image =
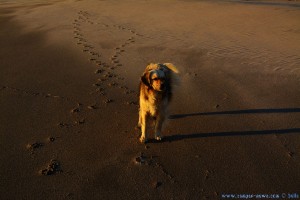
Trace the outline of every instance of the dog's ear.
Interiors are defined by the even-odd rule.
[[[148,64],[145,70],[145,72],[153,70],[156,70],[161,68],[160,64],[161,65],[162,64],[155,63],[157,64],[153,63],[149,63],[151,64]]]
[[[149,72],[145,72],[141,77],[141,80],[143,84],[150,88],[151,88],[149,77],[150,73]]]

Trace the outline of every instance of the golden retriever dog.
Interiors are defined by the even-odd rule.
[[[179,72],[173,64],[169,63],[160,64],[156,64],[150,63],[146,68],[141,78],[139,89],[139,116],[138,127],[141,128],[141,133],[140,142],[145,143],[147,142],[147,124],[150,118],[154,119],[155,124],[154,129],[155,135],[155,139],[159,141],[162,140],[161,132],[162,128],[164,122],[167,117],[167,111],[169,103],[172,97],[172,93],[173,85],[179,80],[177,75]]]

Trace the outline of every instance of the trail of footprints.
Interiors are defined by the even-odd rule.
[[[105,90],[104,84],[107,86],[122,89],[124,94],[133,94],[136,92],[131,90],[124,84],[120,84],[120,80],[121,81],[125,79],[113,72],[117,67],[121,67],[122,65],[119,58],[125,50],[127,46],[135,42],[135,36],[142,36],[131,29],[123,26],[117,25],[110,25],[106,24],[96,23],[91,20],[88,11],[79,11],[77,19],[75,19],[73,23],[73,27],[74,39],[76,39],[76,43],[81,47],[84,53],[88,54],[89,61],[96,65],[98,69],[96,69],[94,73],[99,76],[96,83],[92,85],[97,88],[90,94],[99,94],[103,96],[107,96],[108,94]],[[94,46],[89,42],[83,33],[82,26],[86,24],[95,26],[98,25],[105,27],[105,28],[116,29],[130,32],[132,36],[125,41],[117,47],[114,48],[114,52],[109,59],[103,57],[100,53],[96,51]],[[106,98],[103,102],[107,104],[114,102],[111,98]],[[126,105],[137,105],[137,103],[133,101],[125,102]],[[110,64],[104,61],[109,60]]]
[[[172,183],[175,183],[176,181],[173,175],[172,175],[167,171],[163,165],[156,161],[154,157],[152,156],[146,156],[142,151],[139,156],[134,159],[134,163],[137,165],[146,165],[154,168],[161,172],[161,173],[168,178],[166,179]],[[157,188],[163,184],[162,180],[159,180],[154,183],[154,188]]]
[[[24,89],[17,88],[8,86],[0,86],[0,91],[4,90],[8,90],[13,91],[17,93],[20,93],[26,95],[38,97],[49,98],[58,99],[71,100],[70,98],[61,96],[48,93],[42,92],[37,92],[31,91]]]

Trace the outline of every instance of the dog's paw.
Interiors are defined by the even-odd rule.
[[[144,137],[140,137],[140,142],[143,143],[147,143],[147,139]]]

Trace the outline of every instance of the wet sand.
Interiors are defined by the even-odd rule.
[[[266,194],[299,193],[300,173],[300,45],[300,10],[298,1],[235,2],[231,1],[93,1],[63,1],[1,2],[0,7],[0,85],[0,199],[221,199],[223,194]],[[170,107],[170,117],[163,131],[164,139],[161,143],[151,140],[148,144],[140,144],[138,138],[140,134],[135,128],[138,120],[138,82],[144,69],[149,62],[172,62],[179,68],[181,81]]]

